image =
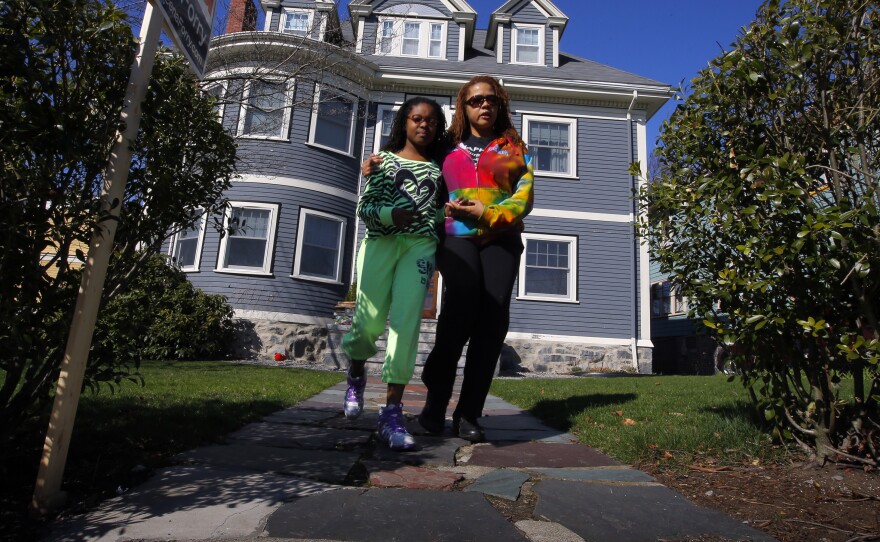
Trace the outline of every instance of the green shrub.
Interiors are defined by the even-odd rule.
[[[181,271],[169,265],[162,255],[151,255],[143,268],[124,291],[115,296],[100,312],[91,354],[104,360],[111,356],[119,361],[123,359],[136,365],[143,359],[169,360],[218,359],[225,357],[233,334],[232,311],[224,296],[207,294],[193,287]]]

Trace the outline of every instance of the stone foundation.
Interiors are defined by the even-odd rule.
[[[514,339],[506,341],[501,353],[500,360],[502,372],[553,374],[563,374],[601,372],[628,372],[650,374],[652,371],[651,348],[638,348],[638,368],[633,364],[631,347],[627,346],[606,346]]]
[[[233,359],[258,360],[273,360],[276,353],[284,355],[287,361],[303,364],[323,364],[324,353],[327,348],[327,327],[323,325],[291,323],[261,320],[252,320],[238,319],[236,323],[235,339],[230,354]]]

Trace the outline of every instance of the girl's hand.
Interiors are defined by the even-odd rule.
[[[399,228],[404,228],[410,226],[415,221],[418,216],[417,211],[408,209],[396,208],[392,208],[392,220],[395,226]]]
[[[484,204],[477,200],[470,200],[462,198],[458,198],[445,204],[445,214],[459,220],[464,219],[478,220],[482,215],[484,211]]]
[[[362,167],[362,174],[364,177],[368,177],[377,171],[379,166],[382,161],[381,157],[375,154],[371,154],[366,161],[363,162]]]

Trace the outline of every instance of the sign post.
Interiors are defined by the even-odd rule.
[[[86,366],[105,280],[130,167],[133,147],[140,125],[142,104],[145,97],[162,26],[162,19],[154,13],[153,0],[147,3],[140,34],[138,50],[133,63],[121,115],[125,131],[117,132],[105,174],[105,182],[100,198],[102,210],[110,215],[110,219],[101,221],[91,240],[62,363],[31,505],[31,514],[42,516],[61,505],[65,498],[61,484]],[[211,26],[210,20],[204,27],[208,37],[204,39],[205,54],[201,57],[197,73],[203,72]],[[191,0],[191,2],[210,2],[212,17],[214,0]]]

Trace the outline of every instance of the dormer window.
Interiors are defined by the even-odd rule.
[[[446,22],[396,18],[380,19],[378,41],[376,49],[377,54],[393,56],[404,56],[428,58],[445,58]]]
[[[514,25],[513,30],[513,62],[517,64],[525,64],[544,65],[544,57],[544,27],[532,25]]]
[[[311,27],[312,11],[285,10],[282,22],[282,33],[304,36],[309,36]]]

